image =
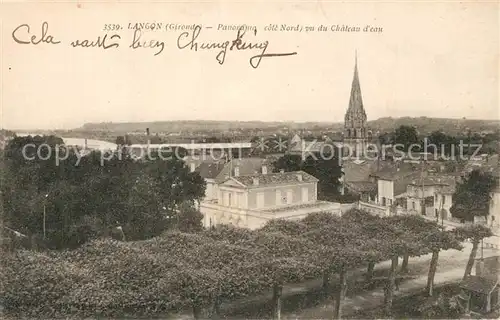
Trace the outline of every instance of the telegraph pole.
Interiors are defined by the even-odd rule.
[[[46,237],[46,200],[49,194],[46,194],[45,197],[43,207],[43,238],[45,241]]]
[[[46,237],[46,205],[44,202],[43,209],[43,238],[45,241]]]

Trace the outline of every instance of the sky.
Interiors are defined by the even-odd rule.
[[[183,120],[217,120],[308,121],[341,122],[348,104],[356,51],[363,99],[368,121],[383,117],[421,116],[447,118],[499,119],[499,2],[366,2],[348,3],[317,1],[293,2],[165,2],[161,3],[115,2],[67,2],[25,3],[4,1],[0,6],[0,95],[1,127],[9,129],[71,129],[89,122],[129,122]],[[249,59],[263,50],[227,51],[224,63],[220,65],[216,58],[218,50],[192,50],[177,48],[177,40],[183,31],[165,30],[165,25],[170,24],[198,24],[202,26],[197,42],[221,42],[235,40],[237,31],[218,31],[219,24],[256,26],[258,33],[247,32],[242,39],[253,44],[268,41],[266,53],[298,53],[290,56],[264,57],[257,69],[250,66]],[[117,32],[121,37],[118,48],[73,48],[69,43],[74,40],[93,40],[104,35],[105,24],[120,24],[124,29]],[[140,39],[164,41],[164,50],[155,57],[158,48],[130,48],[134,30],[128,30],[129,23],[162,23],[162,30],[144,31]],[[15,33],[18,40],[29,42],[31,35],[41,38],[43,21],[48,25],[46,36],[51,35],[60,44],[18,44],[11,34],[20,25],[29,24],[30,32],[23,26]],[[332,25],[360,26],[361,32],[317,31],[320,24],[330,29]],[[302,31],[267,31],[270,25],[302,25]],[[365,26],[382,28],[382,32],[362,32]],[[181,42],[192,36],[192,29],[188,34]],[[305,32],[305,26],[315,28]]]

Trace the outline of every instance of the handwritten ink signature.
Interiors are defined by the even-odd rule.
[[[257,49],[261,50],[260,54],[251,57],[249,60],[250,65],[254,68],[258,68],[263,57],[275,57],[296,55],[298,52],[284,53],[266,53],[269,43],[268,41],[257,43],[251,43],[243,42],[243,37],[246,32],[239,29],[235,40],[229,41],[208,43],[204,42],[200,43],[197,40],[201,32],[201,26],[197,25],[193,30],[192,35],[188,32],[184,32],[180,34],[177,40],[177,47],[180,49],[188,49],[194,51],[219,49],[216,59],[221,65],[225,62],[227,51],[238,50],[252,50]],[[254,30],[254,34],[256,35],[257,30]]]
[[[22,29],[26,29],[26,36],[29,37],[30,33],[30,26],[27,24],[22,24],[15,28],[12,33],[12,37],[14,41],[20,44],[30,44],[37,45],[43,42],[43,43],[54,44],[58,44],[62,41],[56,41],[53,36],[48,33],[48,23],[43,21],[42,26],[42,30],[41,35],[39,38],[35,35],[31,35],[30,41],[22,40],[27,38],[22,36],[18,33]]]
[[[165,43],[161,41],[155,40],[145,41],[141,41],[141,39],[142,33],[140,29],[135,29],[133,36],[132,44],[129,47],[133,49],[142,48],[159,48],[159,52],[158,50],[154,55],[155,56],[159,55],[164,49],[165,47]]]
[[[226,57],[228,51],[260,50],[259,54],[250,57],[249,62],[253,68],[258,68],[263,58],[297,55],[297,52],[283,53],[266,53],[270,41],[256,42],[257,43],[248,42],[244,42],[243,38],[246,32],[239,28],[235,40],[220,42],[197,42],[201,32],[201,25],[196,25],[192,32],[184,32],[180,34],[177,40],[177,47],[180,49],[188,49],[193,51],[204,50],[218,50],[216,58],[220,65],[224,64]],[[54,36],[50,35],[48,30],[49,26],[47,22],[42,22],[41,35],[32,35],[29,24],[22,24],[15,28],[12,33],[12,37],[15,42],[20,44],[37,45],[42,43],[53,44],[60,44],[61,41],[56,40]],[[103,36],[98,36],[95,41],[85,40],[74,40],[69,44],[73,47],[79,47],[83,48],[98,47],[106,49],[119,47],[120,35],[116,34],[110,35],[106,34]],[[146,41],[141,38],[142,34],[140,29],[135,29],[132,44],[128,47],[133,49],[142,48],[156,48],[158,51],[153,55],[157,56],[164,51],[165,45],[163,41],[154,40]],[[258,32],[254,29],[254,36]]]

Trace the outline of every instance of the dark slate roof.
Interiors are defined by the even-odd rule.
[[[498,280],[496,279],[477,276],[470,276],[460,282],[460,286],[461,288],[475,292],[485,294],[491,293],[495,288],[498,284]]]
[[[377,161],[370,161],[368,160],[361,163],[356,163],[352,161],[344,161],[343,164],[344,178],[346,182],[369,181],[371,174],[377,170]]]
[[[291,152],[306,152],[317,153],[321,152],[324,154],[328,154],[336,150],[341,147],[341,142],[329,141],[301,141],[293,144],[289,150]]]
[[[286,184],[292,184],[307,183],[318,182],[318,179],[307,173],[302,171],[296,171],[294,172],[275,173],[261,174],[256,174],[233,177],[232,178],[247,187],[274,186]],[[254,184],[254,179],[258,179],[258,185]],[[298,177],[301,176],[302,180]]]
[[[266,164],[268,173],[272,173],[272,169],[270,161],[262,158],[240,158],[238,159],[233,159],[225,164],[223,168],[216,177],[216,182],[220,183],[235,175],[235,168],[238,167],[239,173],[240,176],[249,175],[262,172],[262,166]]]
[[[411,184],[419,185],[420,186],[424,185],[425,186],[452,186],[454,187],[456,183],[456,177],[452,175],[448,175],[436,174],[434,175],[428,175],[426,176],[422,179],[418,179],[412,182]]]
[[[207,179],[214,179],[217,177],[224,167],[224,164],[219,162],[212,163],[208,162],[203,162],[197,167],[195,171],[198,172],[201,177]]]
[[[420,172],[412,172],[405,175],[398,177],[398,179],[394,180],[394,195],[396,196],[405,193],[407,190],[407,186],[414,180],[420,178],[421,174]]]
[[[357,192],[370,192],[375,191],[377,188],[377,184],[369,181],[355,181],[353,182],[346,182],[347,187],[351,190]]]
[[[417,173],[421,174],[420,166],[409,163],[388,163],[379,170],[374,172],[372,176],[385,180],[391,180],[396,181],[413,174]]]
[[[386,179],[393,180],[392,176],[397,172],[399,166],[401,174],[417,170],[418,165],[407,163],[397,163],[392,161],[376,160],[371,160],[353,161],[349,160],[343,162],[344,177],[345,181],[353,182],[362,181],[370,181],[370,177],[377,177],[382,176]]]

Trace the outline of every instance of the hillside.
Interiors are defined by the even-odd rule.
[[[419,118],[411,117],[406,117],[398,118],[386,117],[371,121],[368,122],[368,126],[375,131],[379,130],[383,132],[386,131],[391,131],[400,126],[403,125],[415,126],[422,134],[429,133],[438,130],[442,130],[448,134],[455,135],[463,133],[469,129],[473,132],[490,131],[495,131],[499,129],[500,125],[500,120],[479,120],[457,119],[438,118],[418,117]]]
[[[139,131],[143,132],[147,127],[153,132],[168,132],[191,131],[222,131],[243,129],[241,130],[270,129],[274,128],[279,129],[287,128],[294,129],[324,128],[331,127],[332,123],[322,122],[308,122],[304,123],[292,122],[276,122],[254,121],[222,121],[200,120],[188,120],[184,121],[169,121],[147,122],[139,122],[117,123],[112,122],[102,123],[88,123],[75,130],[92,131],[130,132]]]
[[[186,131],[190,132],[197,131],[212,131],[217,132],[239,130],[262,130],[266,131],[274,129],[278,130],[286,128],[290,130],[299,130],[306,129],[310,130],[319,129],[327,129],[333,131],[342,130],[343,123],[315,122],[276,122],[254,121],[238,121],[240,122],[222,121],[189,120],[191,121],[170,121],[114,123],[115,122],[102,123],[88,123],[72,131],[104,131],[116,133],[137,132],[145,132],[147,127],[153,132],[177,132]],[[500,125],[500,120],[478,120],[456,119],[436,118],[420,117],[416,118],[408,117],[397,118],[387,117],[374,120],[368,122],[368,127],[375,131],[391,131],[402,125],[407,125],[414,126],[422,133],[429,133],[436,130],[443,130],[449,134],[457,134],[465,132],[468,127],[472,132],[491,131],[495,131],[499,129]]]

